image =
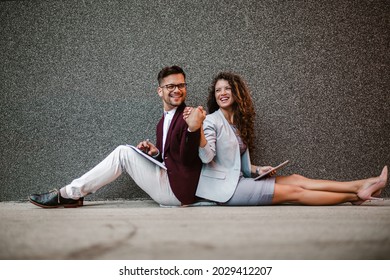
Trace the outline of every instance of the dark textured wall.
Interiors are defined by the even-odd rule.
[[[155,139],[154,127],[162,112],[161,102],[156,92],[156,75],[163,66],[180,64],[188,74],[188,105],[205,105],[207,89],[213,75],[222,70],[234,71],[245,77],[252,91],[257,111],[257,149],[252,155],[253,163],[274,165],[288,158],[292,163],[280,173],[298,173],[311,177],[346,180],[378,175],[384,165],[390,164],[389,25],[389,1],[260,1],[256,0],[194,1],[190,0],[156,1],[9,1],[0,3],[0,40],[1,133],[0,200],[23,200],[32,192],[39,192],[63,186],[90,169],[118,145],[125,143],[135,144],[146,138]],[[124,175],[90,199],[147,198],[128,176]]]

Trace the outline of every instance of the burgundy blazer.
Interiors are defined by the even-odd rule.
[[[195,194],[199,179],[202,166],[202,163],[198,155],[198,152],[200,140],[200,130],[193,132],[189,132],[187,123],[183,120],[183,111],[186,106],[184,103],[178,107],[172,120],[168,131],[164,153],[164,161],[167,168],[168,176],[171,188],[174,194],[183,205],[194,203],[197,200]],[[156,132],[156,146],[160,152],[159,156],[156,159],[162,162],[163,161],[162,156],[163,128],[164,116],[157,125]]]

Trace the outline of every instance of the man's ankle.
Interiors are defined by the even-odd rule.
[[[66,188],[64,187],[60,189],[60,194],[62,198],[70,199],[68,198],[70,198],[67,194],[66,192]]]

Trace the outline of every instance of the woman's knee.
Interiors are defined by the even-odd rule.
[[[297,181],[295,182],[299,182],[306,179],[307,178],[299,174],[293,174],[291,175],[290,175],[292,180]]]
[[[305,190],[303,187],[295,185],[285,185],[275,184],[275,193],[274,197],[277,203],[290,202],[295,202],[299,200]]]
[[[295,185],[300,186],[306,178],[304,176],[297,174],[291,174],[293,175],[283,176],[277,176],[276,179],[276,183],[287,185]]]

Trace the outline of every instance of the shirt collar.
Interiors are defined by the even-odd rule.
[[[175,113],[177,109],[177,108],[178,107],[174,108],[168,111],[164,111],[164,115],[167,115],[172,117]]]

